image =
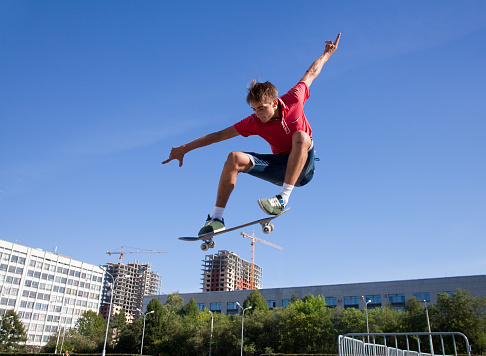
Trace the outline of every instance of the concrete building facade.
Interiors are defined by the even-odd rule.
[[[161,276],[151,270],[151,264],[127,263],[109,263],[103,266],[106,271],[102,294],[102,305],[100,312],[106,320],[107,319],[110,305],[112,284],[114,281],[114,290],[111,314],[113,315],[119,312],[123,307],[127,322],[131,322],[138,318],[143,307],[143,299],[145,295],[152,295],[160,293],[161,283]]]
[[[73,328],[84,311],[91,310],[98,312],[100,306],[104,272],[100,267],[75,260],[69,257],[9,242],[4,240],[0,240],[0,314],[2,315],[8,310],[13,309],[17,314],[25,327],[28,345],[41,346],[45,345],[52,334],[58,333],[64,328]]]
[[[221,250],[216,254],[206,255],[203,261],[202,278],[202,292],[219,291],[226,291],[241,290],[258,289],[262,288],[262,268],[241,258],[235,253],[225,250]]]
[[[365,301],[370,301],[368,308],[380,307],[385,306],[389,303],[395,308],[400,309],[404,307],[406,300],[414,297],[421,301],[435,304],[437,300],[437,295],[444,292],[451,294],[459,289],[468,290],[472,296],[486,296],[486,275],[449,277],[393,281],[358,283],[298,287],[263,289],[259,290],[270,308],[283,307],[287,306],[293,297],[301,299],[307,295],[324,296],[328,307],[357,308],[361,309],[365,307]],[[180,294],[184,299],[184,303],[188,303],[193,297],[201,310],[208,309],[212,311],[231,315],[238,312],[237,301],[241,305],[253,290],[240,290],[238,291],[222,291]],[[154,295],[144,297],[144,307],[154,298],[157,298],[162,305],[166,303],[168,295]]]

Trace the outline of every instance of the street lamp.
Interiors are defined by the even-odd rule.
[[[143,327],[141,343],[140,355],[142,355],[143,349],[144,340],[145,324],[145,319],[147,314],[152,314],[156,312],[153,310],[151,311],[142,315],[144,315],[143,320]],[[141,310],[139,309],[138,309],[139,311]]]
[[[426,317],[427,321],[429,336],[429,340],[431,351],[431,355],[434,355],[434,352],[432,340],[431,329],[429,317],[427,305],[427,301],[425,300],[423,300],[424,305],[426,313]]]
[[[109,308],[107,320],[107,324],[105,333],[104,346],[103,344],[102,356],[105,356],[106,352],[106,347],[108,332],[111,315],[111,312],[113,300],[114,290],[117,279],[117,278],[113,277],[113,275],[107,271],[107,270],[100,266],[101,269],[112,278],[112,282],[110,285],[111,289],[111,293],[110,300]],[[121,276],[118,276],[124,278],[126,276],[125,275]]]
[[[366,300],[364,296],[360,297],[362,298],[365,304],[366,320],[367,335],[368,334],[369,334],[369,329],[368,312],[368,307],[367,307],[370,302],[371,304],[371,300]],[[368,336],[368,343],[369,341],[369,335]]]
[[[212,345],[213,329],[213,312],[212,312],[209,310],[208,310],[211,315],[211,320],[210,333],[210,337],[209,352],[209,356],[211,356]]]
[[[241,356],[243,356],[243,349],[244,331],[244,317],[245,311],[252,308],[252,306],[246,307],[248,308],[244,308],[237,302],[236,301],[237,306],[242,309],[242,320],[241,337]]]

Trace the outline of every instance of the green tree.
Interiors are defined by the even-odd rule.
[[[105,332],[107,324],[105,320],[102,316],[91,310],[83,312],[83,313],[76,323],[76,329],[79,334],[87,337],[98,343],[104,340]]]
[[[437,298],[437,305],[430,305],[429,312],[432,331],[437,330],[445,330],[462,332],[466,335],[474,352],[480,354],[486,350],[486,297],[471,297],[469,291],[459,289],[451,295],[447,293],[440,293]]]
[[[167,316],[169,313],[167,306],[161,304],[157,298],[153,298],[147,305],[146,313],[153,311],[153,314],[147,314],[145,321],[145,327],[144,348],[147,348],[151,354],[154,354],[153,347],[156,343],[160,343],[161,338],[166,334],[166,330],[164,329],[168,327]],[[140,338],[142,334],[142,331],[140,331]],[[139,329],[142,330],[142,325]]]
[[[289,302],[290,303],[294,303],[300,300],[299,296],[297,294],[293,294],[290,299]]]
[[[17,313],[13,310],[7,310],[0,320],[0,350],[4,352],[13,351],[20,351],[24,346],[20,344],[26,341],[26,334],[22,323],[18,317]]]
[[[299,300],[285,308],[276,311],[275,315],[279,337],[278,348],[279,352],[294,353],[308,353],[327,352],[334,353],[333,347],[335,343],[332,331],[332,318],[331,309],[326,307],[325,299],[321,296],[315,297],[310,295],[301,300]]]
[[[369,325],[370,332],[379,332],[388,333],[406,331],[402,329],[403,318],[404,312],[397,310],[390,306],[379,308],[374,308],[368,309],[368,313]],[[363,309],[362,311],[364,314],[365,312]]]
[[[126,316],[124,308],[122,308],[119,313],[114,314],[111,321],[110,322],[110,326],[113,330],[112,336],[114,337],[113,342],[116,346],[117,342],[118,344],[119,338],[125,329],[127,324],[126,321]]]
[[[136,321],[132,323],[127,325],[123,330],[120,335],[118,341],[114,347],[114,351],[117,353],[123,353],[138,354],[140,351],[142,333],[143,321],[143,317],[139,317]],[[144,350],[146,349],[145,339],[144,341]],[[147,353],[144,351],[144,354]]]
[[[165,305],[170,312],[179,312],[182,307],[183,307],[184,303],[184,299],[177,293],[173,293],[169,295],[168,294],[167,300]]]
[[[407,331],[412,331],[423,332],[428,331],[425,310],[424,306],[415,297],[407,300],[405,307],[405,312],[402,318],[403,328]]]
[[[190,317],[194,319],[197,317],[200,311],[194,298],[191,298],[190,302],[185,305],[180,309],[180,313],[181,315],[186,317]]]
[[[251,309],[244,313],[253,312],[257,310],[269,310],[269,308],[266,301],[258,290],[254,290],[246,299],[243,304],[243,308],[247,308],[251,306]]]
[[[257,309],[247,317],[245,312],[244,329],[244,334],[245,338],[244,343],[244,355],[260,355],[269,351],[275,351],[278,349],[279,337],[274,312],[268,309],[266,310]],[[241,318],[234,318],[240,328],[241,326]],[[241,349],[241,344],[238,344]]]
[[[355,333],[366,333],[366,319],[365,310],[361,310],[354,308],[339,309],[341,308],[335,310],[333,317],[333,323],[338,334]],[[369,324],[373,326],[373,323]]]
[[[76,330],[72,329],[67,331],[64,337],[64,342],[62,345],[62,350],[60,349],[61,345],[61,341],[59,341],[58,348],[58,352],[63,352],[67,350],[71,353],[93,353],[102,349],[102,342],[99,340],[92,339],[88,336],[79,334]]]

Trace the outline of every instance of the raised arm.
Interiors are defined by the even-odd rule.
[[[220,131],[209,134],[198,138],[186,144],[176,147],[172,148],[168,159],[162,162],[163,165],[175,159],[179,160],[179,167],[183,166],[183,159],[185,154],[190,151],[198,148],[210,145],[214,143],[229,139],[238,136],[239,134],[233,126],[227,128]]]
[[[331,41],[325,41],[326,43],[325,49],[323,54],[316,60],[312,64],[306,72],[304,76],[301,80],[307,84],[307,86],[310,86],[315,78],[319,75],[323,66],[331,56],[338,47],[339,40],[342,33],[339,33],[334,43]]]

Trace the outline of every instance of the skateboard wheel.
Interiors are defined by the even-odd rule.
[[[267,225],[269,226],[271,231],[275,230],[274,229],[274,225],[272,224]]]
[[[216,244],[214,241],[210,241],[209,244],[209,248],[214,248]]]
[[[201,250],[203,251],[207,251],[209,248],[210,247],[209,244],[205,243],[202,243],[201,246]]]
[[[271,227],[267,225],[265,226],[263,226],[262,231],[263,229],[263,233],[268,234],[272,231]]]

